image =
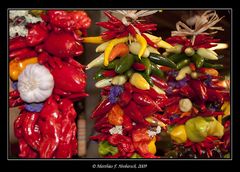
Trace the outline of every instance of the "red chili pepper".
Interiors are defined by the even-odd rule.
[[[151,98],[155,100],[160,99],[161,101],[165,101],[167,98],[168,97],[164,94],[160,94],[158,93],[151,87],[147,92],[147,93]]]
[[[16,90],[12,91],[9,93],[9,105],[10,107],[14,107],[22,105],[25,103],[20,97],[20,93]]]
[[[177,97],[172,97],[167,100],[165,106],[169,106],[173,104],[178,103],[180,99],[180,97],[176,96]]]
[[[141,63],[136,62],[133,64],[133,68],[138,71],[142,71],[146,70],[146,69],[145,65]]]
[[[173,104],[169,106],[167,106],[166,112],[169,114],[173,114],[171,115],[175,114],[179,114],[181,112],[179,108],[179,104],[177,103],[178,104]]]
[[[39,149],[40,141],[41,143],[41,138],[39,129],[37,131],[36,129],[36,124],[39,117],[39,113],[35,112],[36,113],[30,112],[23,112],[26,114],[22,124],[23,130],[23,135],[26,141],[33,149],[37,150]],[[38,128],[40,127],[37,127]]]
[[[125,90],[130,93],[133,93],[133,87],[131,83],[128,82],[124,84],[124,90]]]
[[[124,131],[128,131],[127,132],[132,130],[133,128],[132,122],[130,118],[126,115],[124,115],[123,118],[123,123],[122,124]]]
[[[103,76],[106,77],[113,77],[117,75],[118,74],[114,71],[116,70],[106,70],[102,72]]]
[[[169,125],[170,123],[169,117],[168,119],[166,116],[159,114],[154,114],[156,115],[152,115],[164,123]]]
[[[96,22],[96,26],[97,25],[110,30],[114,30],[115,28],[115,27],[112,23],[106,22]]]
[[[145,34],[142,34],[142,35],[145,39],[146,40],[148,45],[152,46],[152,47],[157,49],[160,48],[156,45],[158,44],[156,44],[149,39]]]
[[[167,90],[168,86],[165,80],[162,79],[154,75],[152,75],[151,78],[153,82],[156,86],[161,88],[165,90],[166,88]]]
[[[157,106],[153,104],[149,104],[151,105],[144,106],[139,109],[140,113],[145,117],[147,117],[157,112],[157,111],[161,111],[161,109]]]
[[[91,115],[90,118],[99,118],[106,114],[110,109],[111,111],[111,108],[115,105],[113,104],[108,100],[110,99],[104,99],[95,109]]]
[[[118,102],[121,107],[123,107],[127,105],[128,105],[128,104],[131,100],[132,99],[132,95],[127,91],[124,91],[119,97],[119,98]]]
[[[25,140],[21,138],[18,142],[19,142],[19,150],[20,148],[18,156],[21,158],[36,158],[38,157],[38,153],[31,148],[26,142]]]
[[[92,140],[100,142],[106,140],[107,140],[110,135],[100,133],[100,134],[94,136],[90,136],[89,139]]]
[[[36,52],[30,49],[26,48],[18,50],[17,50],[10,52],[9,56],[10,60],[14,58],[19,59],[19,60],[24,59],[29,57],[33,57],[37,56]]]
[[[135,29],[131,23],[130,25],[128,25],[127,29],[132,36],[135,37],[137,33]]]
[[[194,98],[196,94],[195,93],[189,85],[186,85],[180,88],[180,92],[179,92],[182,96],[192,98]]]
[[[144,94],[134,93],[133,96],[134,101],[141,106],[145,106],[155,103],[148,95]]]
[[[118,23],[122,23],[121,20],[120,20],[112,15],[107,11],[104,11],[104,13],[110,20],[111,21]]]
[[[15,135],[19,140],[22,136],[23,138],[23,135],[22,124],[26,115],[25,113],[21,112],[20,112],[19,116],[17,118],[14,122],[14,133]]]
[[[224,102],[224,98],[222,94],[220,94],[222,93],[214,89],[209,89],[211,88],[207,89],[208,101],[216,101],[220,103],[221,104],[225,103]]]
[[[132,100],[124,109],[123,107],[124,113],[124,114],[128,116],[130,118],[135,122],[140,123],[145,123],[145,121],[142,115],[139,110],[139,109],[136,104],[136,102],[135,104]]]
[[[26,39],[22,37],[15,37],[17,38],[10,39],[9,44],[9,51],[11,51],[19,49],[26,48],[27,46]]]
[[[47,30],[47,29],[42,27],[44,26],[40,23],[41,24],[37,24],[33,25],[33,27],[29,29],[28,34],[26,38],[26,41],[29,46],[35,46],[39,44],[45,39],[46,39],[48,35]]]
[[[191,87],[195,92],[200,99],[200,100],[205,101],[208,99],[207,90],[206,86],[199,80],[193,80],[193,79],[189,81],[188,82]]]

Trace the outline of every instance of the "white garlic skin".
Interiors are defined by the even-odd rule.
[[[44,66],[39,64],[31,64],[27,65],[23,72],[19,75],[18,80],[18,90],[20,94],[21,99],[26,102],[29,103],[37,102],[42,102],[48,98],[52,93],[54,85],[54,80],[52,75],[48,69]]]

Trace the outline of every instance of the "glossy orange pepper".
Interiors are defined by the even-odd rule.
[[[115,125],[122,125],[123,121],[123,117],[124,113],[121,107],[117,104],[115,105],[114,105],[108,114],[108,120],[110,124]]]
[[[14,80],[18,80],[18,77],[23,70],[25,69],[28,64],[33,64],[38,62],[38,58],[37,57],[33,57],[31,58],[24,59],[22,60],[18,60],[14,59],[10,61],[9,66],[9,74],[11,79]]]

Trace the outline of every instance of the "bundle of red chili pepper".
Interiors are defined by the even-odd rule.
[[[35,10],[27,11],[10,11],[11,15],[15,16],[12,28],[18,19],[25,20],[20,23],[27,23],[24,27],[28,30],[26,36],[21,35],[22,31],[17,32],[9,42],[10,72],[9,70],[10,77],[14,84],[14,91],[10,92],[9,101],[10,107],[20,106],[21,112],[14,124],[15,135],[19,140],[19,157],[24,158],[71,158],[77,154],[77,146],[76,125],[75,120],[77,115],[73,105],[74,101],[79,101],[88,95],[85,93],[86,81],[86,77],[83,66],[73,59],[83,53],[83,48],[81,42],[81,36],[86,34],[86,29],[90,27],[91,20],[84,11],[75,11],[53,10],[44,11],[42,10]],[[37,22],[28,23],[26,22],[33,18],[37,18]],[[13,13],[26,14],[25,16],[20,17]],[[32,14],[31,18],[27,20],[27,18]]]
[[[169,132],[175,146],[173,150],[177,152],[177,157],[184,158],[219,158],[228,157],[230,154],[230,147],[229,142],[230,138],[228,129],[230,122],[229,118],[230,112],[230,97],[228,81],[222,76],[220,74],[219,70],[223,69],[223,65],[214,63],[220,58],[214,50],[208,49],[216,46],[219,40],[207,35],[197,35],[194,42],[186,37],[182,36],[175,36],[167,38],[167,42],[174,46],[173,48],[167,49],[164,56],[176,64],[175,68],[165,70],[166,79],[169,86],[168,90],[166,90],[168,101],[162,117],[169,119]],[[185,150],[180,149],[183,146]]]

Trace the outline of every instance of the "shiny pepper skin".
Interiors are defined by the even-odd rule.
[[[130,83],[136,87],[142,90],[148,90],[150,89],[150,85],[149,84],[144,78],[141,74],[137,73],[135,73],[131,76],[130,81]]]
[[[9,64],[9,74],[11,79],[15,81],[16,80],[18,80],[18,77],[23,70],[25,69],[28,64],[33,64],[38,62],[38,58],[36,57],[31,57],[33,58],[28,58],[23,60],[19,60],[15,59],[11,60]]]

